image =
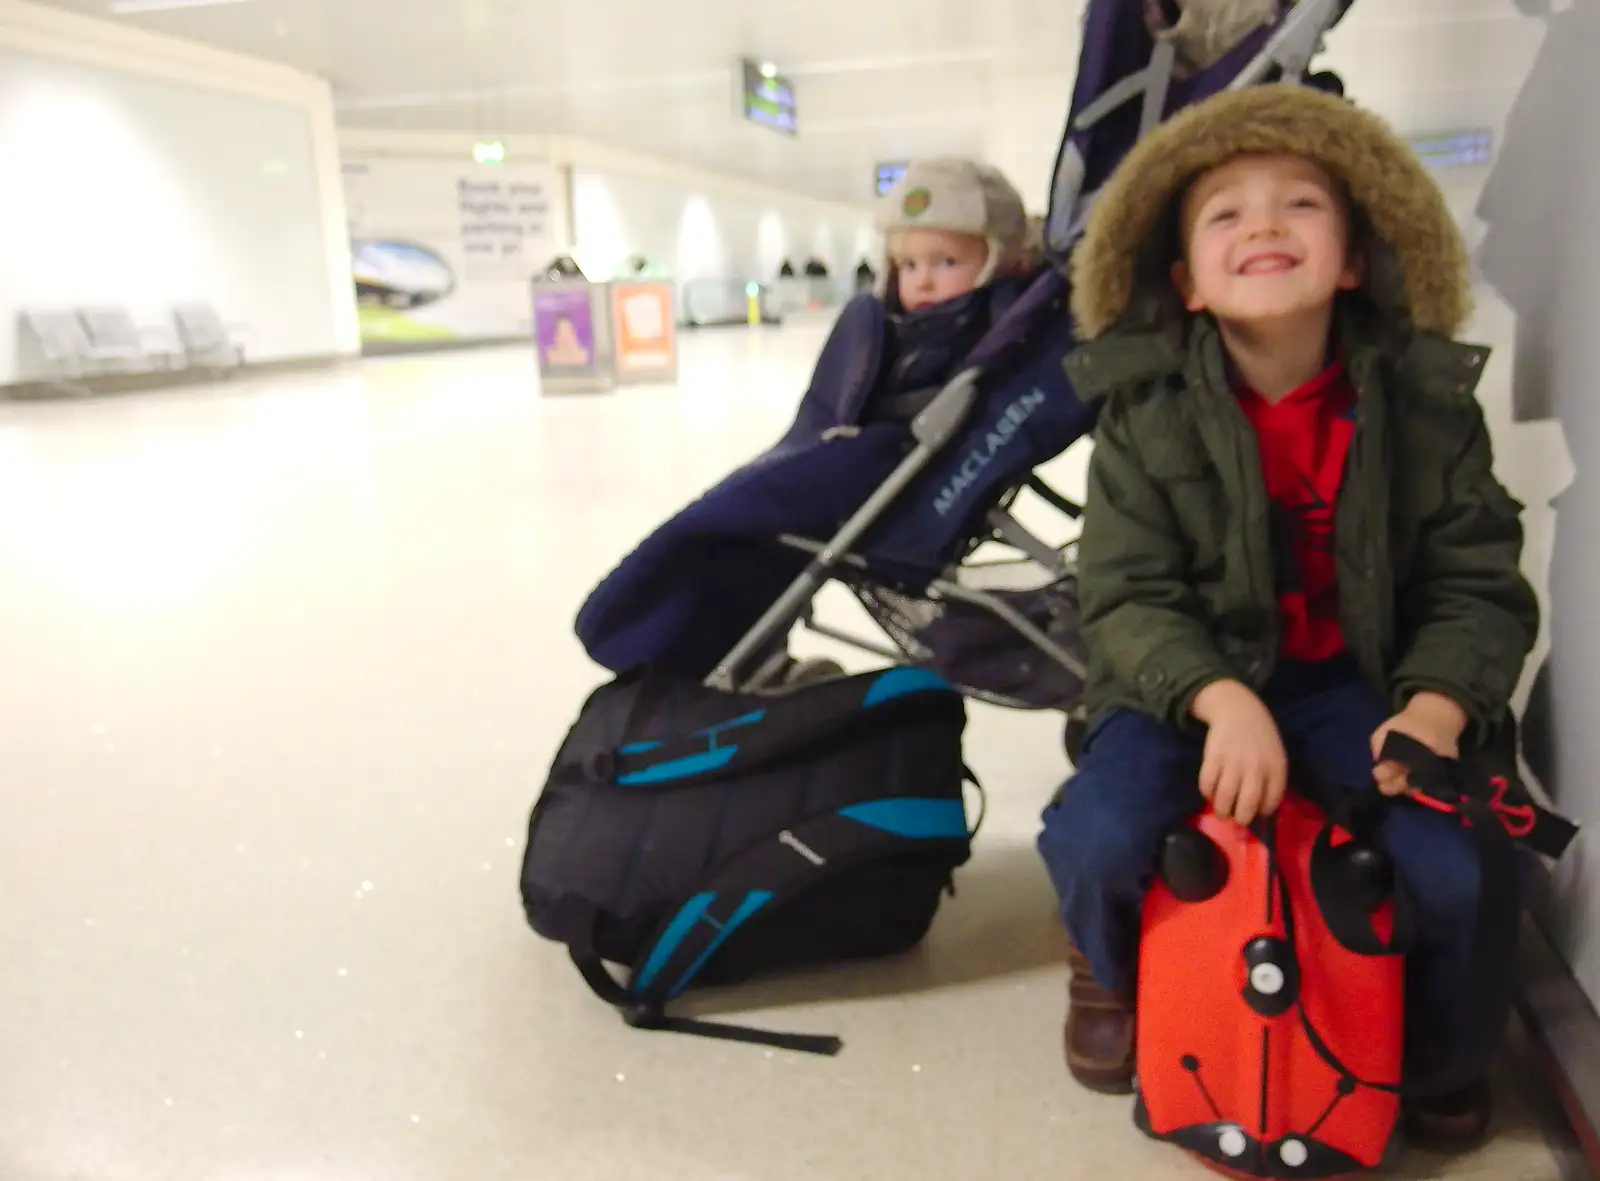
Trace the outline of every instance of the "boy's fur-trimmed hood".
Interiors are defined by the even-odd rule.
[[[1452,336],[1471,314],[1468,253],[1441,192],[1413,152],[1382,120],[1342,99],[1300,85],[1276,83],[1225,92],[1177,114],[1138,142],[1098,194],[1071,262],[1073,285],[1072,308],[1081,340],[1104,335],[1123,320],[1142,284],[1157,279],[1171,292],[1167,271],[1173,258],[1152,258],[1152,242],[1164,237],[1173,203],[1200,173],[1243,154],[1295,154],[1316,160],[1345,185],[1379,242],[1368,242],[1369,272],[1364,290],[1384,311],[1408,315],[1412,330]]]

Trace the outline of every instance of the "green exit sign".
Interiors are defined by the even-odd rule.
[[[475,143],[473,147],[473,159],[480,164],[498,164],[504,162],[506,151],[504,144],[499,141],[484,141]]]

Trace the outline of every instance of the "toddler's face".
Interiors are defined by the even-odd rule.
[[[910,312],[955,298],[973,291],[988,261],[988,244],[983,238],[936,229],[908,229],[894,232],[889,243],[889,259],[896,272],[900,302]]]
[[[1257,327],[1328,309],[1338,291],[1356,288],[1363,278],[1359,260],[1351,256],[1348,218],[1342,197],[1328,174],[1317,163],[1294,156],[1243,156],[1205,173],[1190,187],[1183,204],[1181,224],[1186,257],[1173,266],[1173,278],[1190,312],[1210,311],[1221,322]]]

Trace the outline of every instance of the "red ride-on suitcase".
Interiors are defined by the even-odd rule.
[[[1315,792],[1339,823],[1303,795],[1291,792],[1274,815],[1247,829],[1208,812],[1171,832],[1164,840],[1143,915],[1137,998],[1137,1124],[1149,1134],[1181,1146],[1221,1172],[1244,1178],[1334,1178],[1384,1164],[1395,1144],[1399,1097],[1448,1093],[1479,1077],[1500,1041],[1514,1001],[1520,889],[1515,846],[1555,859],[1572,843],[1578,828],[1534,799],[1507,768],[1441,758],[1405,734],[1389,733],[1378,758],[1407,766],[1411,798],[1385,802],[1371,787]],[[1461,983],[1469,1013],[1461,1044],[1447,1049],[1449,1057],[1403,1079],[1403,957],[1415,940],[1410,906],[1376,835],[1389,808],[1422,806],[1454,817],[1472,833],[1479,860],[1479,895],[1470,965]]]
[[[1409,939],[1403,905],[1398,925],[1392,872],[1384,853],[1330,824],[1316,805],[1290,793],[1276,813],[1249,830],[1207,812],[1168,835],[1144,910],[1137,998],[1138,1123],[1147,1133],[1181,1146],[1218,1171],[1245,1178],[1331,1178],[1382,1164],[1396,1129],[1403,1044],[1403,951]],[[1356,1080],[1387,1080],[1392,1086],[1376,1089]]]

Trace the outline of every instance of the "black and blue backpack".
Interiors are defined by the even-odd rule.
[[[932,672],[904,667],[810,684],[773,696],[722,692],[673,674],[646,669],[627,673],[595,690],[566,737],[531,816],[520,886],[526,918],[539,935],[566,946],[584,981],[634,1027],[697,1034],[825,1054],[839,1051],[837,1038],[784,1034],[667,1015],[666,1004],[693,987],[729,984],[784,970],[902,953],[922,942],[956,870],[968,860],[977,825],[968,823],[964,784],[975,781],[961,759],[966,706],[958,690]],[[629,969],[625,983],[612,974],[607,962]]]

